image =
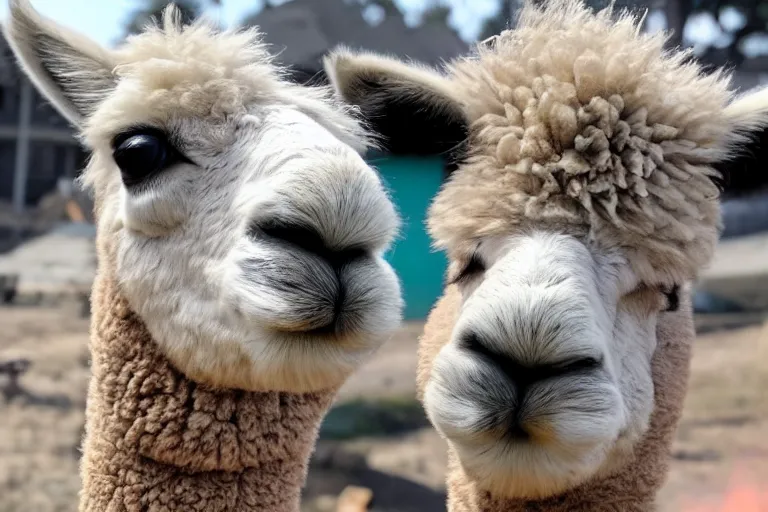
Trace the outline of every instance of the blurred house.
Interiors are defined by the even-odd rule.
[[[265,41],[278,56],[278,61],[291,67],[297,80],[304,81],[314,77],[322,71],[321,57],[341,44],[354,48],[386,53],[399,56],[434,65],[466,52],[469,46],[447,25],[438,21],[424,23],[416,28],[408,27],[399,13],[385,12],[379,23],[373,25],[366,21],[359,5],[341,0],[295,0],[273,7],[266,7],[256,14],[244,20],[245,24],[258,26],[265,35]]]
[[[73,131],[66,120],[38,93],[18,68],[8,45],[0,33],[0,202],[13,204],[16,210],[35,204],[46,194],[54,190],[60,177],[74,177],[77,171],[83,166],[86,155],[73,136]]]

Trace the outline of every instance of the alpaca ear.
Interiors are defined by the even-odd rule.
[[[749,92],[739,97],[727,107],[726,114],[735,128],[737,139],[730,156],[715,166],[722,176],[721,185],[724,195],[738,195],[750,192],[768,185],[768,87],[763,89]]]
[[[346,103],[357,106],[368,125],[381,140],[384,149],[394,154],[435,155],[441,154],[456,158],[456,150],[462,148],[467,137],[468,125],[461,103],[452,93],[449,81],[437,72],[425,67],[401,62],[391,58],[366,53],[354,54],[345,49],[339,49],[324,58],[325,71],[337,93]]]
[[[113,65],[109,51],[92,41],[41,16],[33,9],[28,0],[10,0],[10,17],[4,24],[3,31],[22,68],[34,84],[62,115],[75,125],[81,125],[84,119],[92,113],[95,108],[115,87],[116,81],[112,73]]]

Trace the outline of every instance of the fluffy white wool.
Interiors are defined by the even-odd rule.
[[[712,163],[726,155],[738,137],[738,130],[724,109],[731,97],[728,76],[721,72],[704,76],[696,64],[686,62],[686,52],[668,53],[663,49],[664,35],[640,33],[638,19],[626,13],[616,17],[609,9],[595,14],[576,1],[554,0],[543,10],[527,5],[515,30],[505,32],[478,50],[477,54],[451,64],[449,71],[472,128],[468,163],[439,197],[432,208],[430,226],[439,246],[450,247],[470,238],[508,231],[510,226],[538,220],[587,227],[592,238],[608,247],[629,247],[634,253],[631,259],[638,272],[675,283],[692,278],[711,257],[718,235],[719,222],[718,191],[712,180]]]
[[[161,23],[131,37],[116,50],[108,50],[37,15],[26,0],[13,0],[7,34],[26,71],[50,100],[81,129],[83,140],[93,153],[82,180],[96,192],[100,266],[111,269],[123,295],[168,358],[189,377],[211,385],[252,390],[308,391],[336,387],[398,327],[402,305],[398,281],[382,254],[397,232],[398,216],[377,174],[358,153],[369,144],[366,132],[348,107],[333,99],[328,89],[304,87],[290,83],[265,50],[257,29],[219,32],[203,21],[184,28],[174,7],[166,9]],[[148,126],[164,135],[151,139],[167,153],[184,155],[159,169],[140,169],[141,183],[126,185],[113,155],[115,135],[145,131]],[[131,165],[154,165],[152,160]]]

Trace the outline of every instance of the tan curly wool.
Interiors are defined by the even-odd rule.
[[[711,179],[713,162],[723,158],[738,135],[723,110],[730,99],[728,76],[721,72],[703,76],[698,65],[686,62],[685,52],[664,53],[664,35],[640,33],[638,19],[626,13],[616,17],[609,8],[596,14],[577,1],[553,0],[542,10],[529,4],[524,8],[517,27],[485,42],[475,55],[454,62],[448,69],[454,97],[460,98],[470,124],[470,153],[462,169],[441,192],[431,209],[429,226],[439,248],[471,244],[474,238],[510,232],[510,227],[545,221],[566,226],[571,234],[578,227],[603,246],[621,246],[632,252],[629,258],[640,276],[663,276],[671,283],[689,280],[711,257],[719,233],[718,189]]]
[[[634,460],[608,478],[590,482],[558,496],[543,500],[499,499],[482,490],[463,472],[455,451],[449,450],[448,499],[448,511],[453,512],[648,512],[656,510],[655,495],[666,479],[671,445],[682,410],[687,385],[692,347],[695,338],[690,297],[682,296],[678,312],[665,314],[665,322],[660,322],[657,328],[657,347],[652,361],[655,392],[654,400],[655,406],[648,430],[635,449]],[[429,316],[424,334],[420,340],[418,373],[417,378],[419,394],[423,393],[431,371],[433,361],[439,351],[449,340],[459,313],[461,298],[457,287],[450,286]]]
[[[81,511],[229,511],[295,512],[299,510],[300,493],[320,422],[335,394],[331,391],[301,395],[275,392],[259,393],[213,389],[194,383],[172,367],[117,290],[108,269],[102,269],[94,287],[91,349],[93,374],[90,384],[87,405],[86,433],[83,445]]]

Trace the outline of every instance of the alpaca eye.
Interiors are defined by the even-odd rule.
[[[663,290],[664,295],[666,299],[667,304],[663,312],[673,312],[679,310],[679,285],[674,285],[671,289],[667,290]]]
[[[117,136],[113,143],[113,158],[120,169],[123,183],[127,186],[136,185],[173,164],[181,160],[180,156],[169,142],[163,133],[155,130],[145,130],[143,131],[134,131]]]
[[[451,280],[451,284],[455,284],[463,282],[483,273],[486,269],[485,265],[481,258],[477,254],[473,254],[459,273]]]

